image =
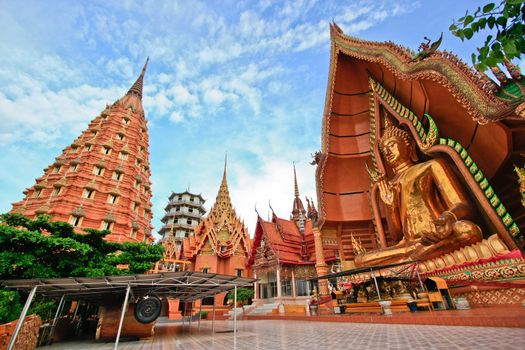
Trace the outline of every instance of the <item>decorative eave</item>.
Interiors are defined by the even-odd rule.
[[[408,49],[390,42],[375,42],[362,40],[346,35],[336,26],[332,24],[330,27],[331,31],[332,51],[331,64],[334,68],[330,70],[329,87],[333,88],[335,77],[335,62],[339,53],[362,60],[380,64],[388,69],[397,77],[404,80],[429,80],[433,81],[449,90],[454,97],[468,112],[476,122],[483,124],[500,120],[506,118],[520,118],[514,113],[516,106],[511,106],[499,100],[489,88],[490,82],[482,75],[476,72],[455,55],[446,51],[437,51],[421,61],[411,62],[412,54]],[[332,99],[326,99],[328,103]],[[331,93],[331,89],[326,93]]]

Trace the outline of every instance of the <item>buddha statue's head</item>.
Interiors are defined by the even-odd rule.
[[[404,165],[409,165],[418,159],[416,158],[413,140],[409,133],[388,123],[384,133],[381,138],[379,144],[380,151],[387,162],[394,170]]]

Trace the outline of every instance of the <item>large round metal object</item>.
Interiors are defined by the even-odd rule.
[[[136,304],[134,313],[135,319],[139,322],[144,324],[149,323],[155,321],[159,317],[161,310],[161,302],[158,297],[151,296],[147,296],[142,299]]]

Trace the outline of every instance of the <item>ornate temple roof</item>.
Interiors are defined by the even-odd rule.
[[[231,203],[227,181],[227,161],[225,157],[224,171],[222,179],[216,199],[207,217],[203,218],[199,224],[194,230],[195,234],[183,241],[183,253],[186,258],[193,259],[204,248],[210,249],[217,255],[222,258],[226,258],[236,254],[244,254],[247,256],[251,250],[252,243],[249,237],[249,233],[243,222],[237,215]]]
[[[254,262],[256,257],[257,249],[260,247],[263,240],[268,244],[281,263],[296,265],[302,265],[307,264],[312,265],[316,263],[314,239],[311,221],[308,218],[305,223],[304,234],[300,232],[299,228],[294,221],[280,218],[273,213],[271,221],[266,221],[258,216],[254,240],[249,262],[251,266]],[[335,260],[334,250],[323,246],[326,262]]]

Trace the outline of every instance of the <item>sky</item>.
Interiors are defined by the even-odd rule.
[[[255,205],[263,217],[267,217],[269,200],[278,216],[288,217],[292,209],[293,191],[293,165],[295,161],[301,195],[315,198],[315,167],[310,165],[311,154],[320,149],[322,113],[324,107],[329,65],[329,23],[334,20],[346,34],[369,40],[394,42],[416,51],[424,36],[434,39],[444,32],[442,48],[454,52],[468,63],[481,38],[463,43],[448,32],[449,25],[469,8],[473,10],[484,1],[368,1],[364,0],[228,1],[86,1],[60,0],[19,2],[0,0],[0,165],[0,212],[9,212],[12,203],[22,199],[24,189],[33,185],[35,180],[105,106],[123,96],[136,79],[147,56],[150,60],[144,83],[143,103],[149,130],[154,233],[158,230],[169,194],[189,189],[204,196],[207,210],[213,204],[221,181],[225,153],[228,153],[228,182],[233,205],[253,236],[256,222]]]

